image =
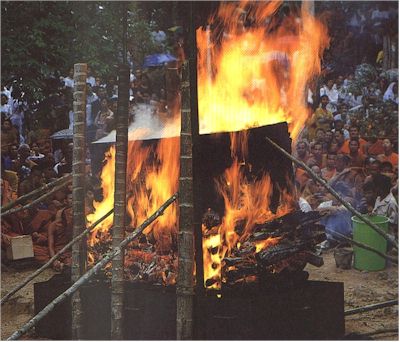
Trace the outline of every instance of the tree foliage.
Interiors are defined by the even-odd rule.
[[[89,64],[96,75],[106,77],[116,74],[116,66],[122,59],[122,3],[111,1],[72,1],[68,2],[54,1],[27,2],[9,1],[3,1],[1,5],[2,21],[2,38],[1,42],[2,54],[1,66],[2,70],[1,80],[3,85],[13,83],[13,89],[20,87],[26,100],[31,104],[42,100],[54,91],[60,75],[66,76],[75,63],[81,62]],[[128,48],[131,53],[135,67],[140,66],[145,55],[159,51],[159,47],[154,43],[151,37],[151,31],[159,28],[157,23],[152,16],[147,14],[152,12],[151,8],[141,8],[139,3],[130,1],[128,12]]]

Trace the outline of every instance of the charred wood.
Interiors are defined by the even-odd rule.
[[[318,222],[323,216],[317,211],[311,211],[306,213],[298,210],[261,224],[256,224],[254,228],[254,232],[274,232],[278,231],[283,233],[293,231],[296,227],[301,226],[307,224]]]
[[[300,243],[291,243],[287,241],[281,243],[277,245],[268,247],[267,249],[263,250],[256,254],[256,259],[261,265],[266,266],[273,265],[280,261],[284,260],[297,253],[314,247],[317,244],[325,240],[326,238],[325,234],[316,234],[310,239]]]

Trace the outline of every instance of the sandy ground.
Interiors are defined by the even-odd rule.
[[[310,274],[310,280],[338,281],[344,283],[345,293],[345,310],[398,298],[398,266],[389,264],[385,270],[377,272],[366,272],[353,269],[343,270],[336,267],[332,249],[323,253],[325,264],[319,268],[309,265],[306,269]],[[21,290],[2,307],[1,314],[1,339],[4,340],[33,316],[33,282]],[[375,332],[379,330],[398,329],[398,305],[363,313],[346,316],[346,339],[350,338],[351,334],[362,334]],[[1,274],[1,292],[2,296],[33,272],[35,268],[31,267],[23,270],[2,267]],[[375,334],[371,338],[377,340],[398,340],[398,332]],[[47,270],[38,277],[36,281],[45,281],[56,273],[51,270]],[[24,336],[23,339],[36,339],[32,333]]]

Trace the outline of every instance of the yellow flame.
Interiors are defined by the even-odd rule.
[[[273,22],[273,14],[279,6],[279,2],[246,2],[222,4],[218,14],[212,21],[222,21],[224,29],[223,37],[220,45],[211,38],[210,31],[201,29],[197,29],[198,57],[198,86],[200,133],[238,131],[246,128],[267,125],[287,121],[293,140],[298,135],[309,115],[306,105],[305,96],[308,81],[320,71],[320,60],[322,52],[329,42],[325,27],[308,12],[305,4],[302,8],[300,17],[286,17],[281,24],[275,28],[271,25],[260,25],[268,21]],[[243,10],[252,16],[255,23],[254,27],[237,30],[243,19]]]

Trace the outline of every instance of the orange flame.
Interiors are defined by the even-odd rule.
[[[289,15],[278,22],[276,13],[281,4],[280,2],[255,2],[243,1],[239,3],[226,3],[221,5],[216,16],[210,20],[210,26],[223,27],[223,36],[221,40],[210,29],[197,29],[198,57],[198,88],[200,133],[223,132],[235,132],[248,128],[272,124],[287,121],[292,139],[296,139],[309,116],[305,98],[308,81],[320,71],[320,57],[329,41],[325,27],[309,14],[306,2],[301,9],[301,13]],[[281,191],[280,206],[275,214],[268,209],[273,188],[268,174],[258,180],[251,182],[244,177],[243,169],[251,165],[246,165],[247,149],[247,137],[243,132],[231,133],[231,152],[234,163],[216,183],[219,194],[223,197],[225,205],[225,215],[217,232],[203,238],[204,269],[205,279],[214,279],[213,284],[207,287],[219,288],[221,283],[221,261],[235,247],[246,240],[255,225],[285,214],[294,208],[294,198],[286,191]],[[279,242],[280,238],[272,238],[255,243],[256,252]],[[246,14],[254,24],[246,28],[244,24]],[[210,254],[210,250],[219,242],[218,254]],[[240,234],[235,229],[238,225],[242,225]]]
[[[273,15],[279,6],[280,2],[246,2],[222,4],[217,15],[210,24],[222,24],[224,29],[223,37],[220,44],[212,40],[209,30],[197,29],[198,57],[198,86],[200,133],[238,131],[246,128],[267,125],[287,121],[293,140],[297,137],[309,115],[306,105],[305,96],[308,81],[320,71],[320,55],[329,42],[325,27],[307,12],[307,4],[303,4],[300,17],[290,16],[284,17],[280,25],[276,25]],[[248,13],[254,23],[251,28],[243,28],[243,13]]]
[[[307,12],[307,1],[302,5],[301,12],[281,17],[275,15],[282,2],[256,2],[245,1],[238,3],[226,3],[221,5],[219,11],[209,24],[224,28],[222,40],[215,31],[197,29],[198,59],[198,97],[200,134],[223,132],[236,132],[244,129],[287,121],[293,142],[297,138],[309,115],[305,99],[309,80],[320,71],[320,60],[323,49],[327,46],[329,41],[325,27]],[[223,197],[225,205],[225,215],[220,226],[209,231],[203,226],[204,280],[212,279],[216,288],[221,286],[222,261],[233,248],[239,248],[252,231],[254,225],[282,215],[293,209],[294,199],[287,191],[281,191],[280,205],[276,213],[272,213],[269,207],[273,186],[268,174],[255,181],[250,181],[244,176],[243,169],[251,166],[246,163],[248,150],[246,134],[231,133],[231,152],[233,163],[216,182],[217,191]],[[156,147],[134,142],[129,145],[128,185],[129,197],[127,206],[132,228],[140,223],[158,208],[169,196],[177,191],[179,172],[179,138],[161,140]],[[166,253],[175,242],[177,231],[177,208],[175,205],[144,231],[149,239],[156,241],[156,249],[161,254]],[[95,213],[88,216],[88,221],[93,222],[113,207],[114,193],[114,167],[115,149],[111,147],[102,174],[104,201],[95,204]],[[88,243],[93,244],[111,227],[113,219],[111,215],[91,235]],[[280,242],[278,237],[255,243],[256,252]],[[244,25],[246,15],[253,23],[250,28]],[[243,229],[239,232],[235,231],[238,224]]]
[[[179,166],[179,138],[161,139],[156,145],[146,146],[140,142],[130,142],[128,149],[128,164],[127,173],[128,177],[127,188],[127,209],[130,219],[130,228],[135,228],[158,209],[178,188]],[[144,234],[150,239],[154,241],[158,254],[166,254],[172,249],[177,231],[177,207],[174,203],[161,217],[144,230]],[[112,209],[114,204],[115,147],[111,147],[106,156],[106,162],[102,170],[101,178],[104,198],[102,202],[94,202],[95,212],[87,216],[88,224],[97,220],[105,213]],[[113,214],[93,230],[88,240],[90,247],[107,237],[113,222]],[[89,254],[89,263],[94,262],[94,256]]]

